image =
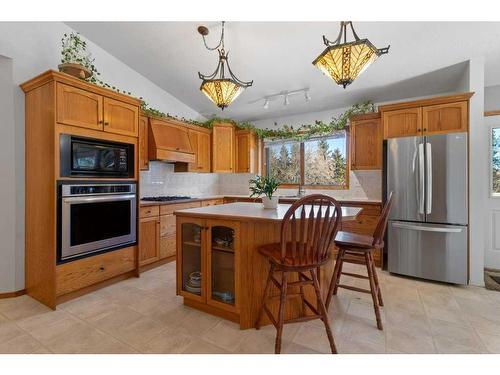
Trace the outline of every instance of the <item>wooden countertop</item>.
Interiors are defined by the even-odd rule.
[[[282,220],[286,212],[291,205],[289,204],[279,204],[277,209],[264,209],[261,203],[255,203],[240,202],[221,205],[210,206],[195,208],[180,210],[173,212],[177,216],[183,216],[205,218],[212,218],[233,220],[240,221],[265,221],[278,222]],[[355,220],[362,210],[362,208],[356,207],[342,207],[342,217],[343,221]]]
[[[157,201],[146,201],[140,200],[139,204],[141,207],[159,205],[167,205],[172,204],[193,202],[227,198],[228,199],[242,199],[255,202],[260,202],[260,198],[251,198],[247,195],[217,195],[213,196],[194,198],[184,200],[164,201],[165,202]],[[376,204],[381,205],[381,200],[357,199],[337,199],[342,204],[354,205],[357,204]],[[290,203],[295,201],[300,198],[283,196],[279,198],[280,203]]]

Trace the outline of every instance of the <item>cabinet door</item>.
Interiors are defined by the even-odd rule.
[[[139,264],[140,266],[148,264],[153,262],[159,260],[159,256],[160,222],[159,217],[148,217],[146,218],[141,218],[139,222]]]
[[[139,170],[149,170],[148,144],[148,118],[142,115],[139,119]]]
[[[250,133],[248,132],[240,133],[242,132],[236,132],[236,168],[235,173],[246,173],[250,171]]]
[[[138,125],[139,110],[137,106],[132,105],[108,98],[104,97],[104,131],[128,136],[138,136]]]
[[[234,144],[235,140],[234,127],[230,124],[218,124],[213,126],[212,139],[212,171],[216,173],[229,173],[234,172]]]
[[[207,304],[234,312],[239,312],[239,227],[237,223],[231,221],[213,220],[207,220]]]
[[[176,237],[175,233],[173,234],[162,237],[160,237],[160,253],[159,255],[160,259],[171,257],[176,255]]]
[[[102,130],[103,126],[103,97],[99,95],[80,89],[57,82],[57,89],[56,122],[64,124],[98,130]]]
[[[414,108],[383,112],[382,117],[384,129],[384,139],[402,137],[422,135],[422,107]]]
[[[465,100],[461,102],[451,103],[423,107],[423,130],[425,135],[429,135],[442,134],[452,132],[463,132],[468,130],[468,104]]]
[[[194,130],[189,130],[189,139],[191,143],[191,147],[195,153],[195,163],[189,163],[189,171],[194,172],[210,172],[210,134]]]
[[[205,250],[206,234],[204,220],[200,219],[182,217],[178,217],[176,234],[177,238],[177,293],[183,297],[202,302],[206,302],[206,254]]]
[[[351,161],[353,170],[365,170],[382,169],[382,145],[383,147],[382,131],[380,119],[367,119],[365,120],[353,121],[351,125]]]

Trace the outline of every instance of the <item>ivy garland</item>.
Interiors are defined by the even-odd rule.
[[[253,130],[260,139],[288,139],[300,141],[308,139],[312,137],[328,135],[346,129],[348,125],[349,118],[354,115],[372,112],[375,110],[373,103],[369,101],[356,104],[350,107],[337,118],[333,117],[331,121],[327,123],[317,120],[312,124],[302,125],[296,128],[285,124],[276,129],[267,129],[257,128],[252,124],[248,122],[238,122],[233,119],[214,117],[205,122],[201,122],[172,115],[151,107],[140,96],[142,112],[148,116],[159,118],[164,118],[178,120],[190,124],[210,129],[217,123],[230,123],[240,129]],[[71,62],[83,65],[93,73],[91,77],[87,79],[87,82],[111,89],[119,93],[126,94],[132,96],[131,92],[121,90],[114,86],[107,84],[99,78],[100,74],[97,70],[94,64],[95,59],[86,50],[87,45],[85,41],[80,38],[79,33],[65,34],[60,42],[62,42],[61,61],[63,63]],[[278,127],[277,123],[273,124]]]

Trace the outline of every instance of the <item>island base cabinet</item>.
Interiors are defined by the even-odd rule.
[[[210,306],[212,310],[218,310],[237,313],[239,309],[239,280],[238,275],[239,255],[238,232],[240,227],[237,223],[220,220],[193,219],[181,217],[177,219],[177,293],[186,299],[195,301],[202,305]]]

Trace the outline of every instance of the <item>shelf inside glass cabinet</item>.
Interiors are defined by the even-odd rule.
[[[201,228],[199,225],[191,223],[182,223],[182,245],[181,249],[182,253],[182,290],[198,295],[201,295],[202,285],[202,278],[203,276],[201,271],[202,267],[201,256]]]
[[[216,301],[232,305],[235,305],[235,268],[234,231],[232,228],[221,226],[215,226],[211,228],[212,231],[211,236],[212,240],[211,249],[211,298]]]

